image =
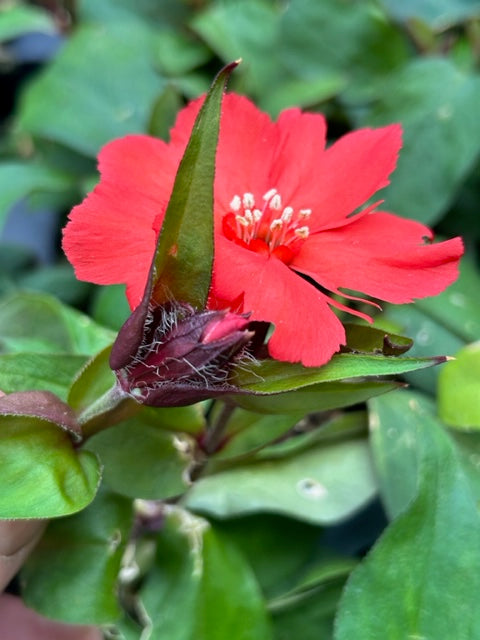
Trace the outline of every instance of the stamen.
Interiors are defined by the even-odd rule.
[[[230,204],[230,211],[225,218],[225,234],[228,239],[238,240],[241,245],[259,253],[268,252],[288,265],[300,249],[302,242],[308,238],[310,233],[309,226],[304,224],[312,214],[312,208],[295,209],[291,206],[283,206],[281,196],[276,189],[271,189],[263,195],[263,203],[260,208],[255,206],[255,197],[253,193],[245,192],[242,196],[234,195]],[[236,223],[236,230],[232,229],[233,219]]]
[[[309,228],[308,226],[304,226],[298,228],[294,230],[295,235],[302,239],[306,239],[309,235]]]
[[[263,199],[268,202],[277,192],[277,190],[272,188],[263,195]]]
[[[282,202],[281,197],[277,192],[271,199],[269,203],[269,207],[273,210],[277,210],[279,211],[282,207]]]
[[[287,223],[291,221],[293,214],[294,211],[292,207],[286,206],[288,207],[285,207],[282,213],[281,220]]]
[[[238,215],[236,216],[235,217],[236,221],[242,226],[244,227],[248,227],[250,224],[248,220],[245,217]]]
[[[246,192],[243,196],[243,205],[245,209],[252,209],[255,205],[255,201],[254,197],[252,193]]]
[[[270,230],[273,231],[274,231],[283,227],[283,221],[279,218],[277,218],[272,221],[270,225]]]
[[[230,209],[234,212],[235,212],[239,211],[242,205],[242,201],[238,195],[235,195],[230,203]]]

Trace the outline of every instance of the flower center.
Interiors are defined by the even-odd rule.
[[[263,195],[262,202],[257,204],[253,193],[244,193],[242,197],[235,195],[230,203],[230,210],[224,217],[222,223],[223,231],[226,238],[244,247],[261,254],[272,255],[287,264],[292,260],[309,234],[309,227],[305,224],[311,214],[311,209],[302,209],[295,211],[291,206],[283,206],[282,199],[276,189],[272,189]]]

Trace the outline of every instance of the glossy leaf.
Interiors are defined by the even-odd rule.
[[[110,345],[104,349],[86,363],[73,382],[68,394],[68,403],[77,411],[82,411],[92,404],[112,387],[115,383],[116,379],[115,375],[108,365],[108,361],[111,349]]]
[[[160,640],[262,640],[271,640],[271,634],[262,596],[251,570],[237,549],[228,541],[223,539],[207,521],[175,507],[167,517],[165,525],[159,535],[155,568],[149,575],[141,591],[142,604],[151,623],[151,637]]]
[[[263,0],[242,0],[242,3],[232,2],[212,3],[192,20],[191,25],[194,30],[220,57],[225,63],[240,57],[244,60],[242,66],[237,72],[250,91],[260,97],[269,91],[265,89],[272,84],[272,79],[278,75],[275,46],[278,38],[279,9],[270,2]]]
[[[341,350],[345,352],[381,354],[388,356],[400,356],[412,347],[413,342],[411,338],[391,333],[366,325],[348,323],[344,325],[346,333],[346,345]]]
[[[0,352],[30,352],[50,354],[73,354],[92,355],[111,343],[114,337],[114,333],[95,323],[87,316],[61,303],[52,296],[36,293],[17,293],[3,299],[0,303]]]
[[[132,521],[131,503],[121,497],[102,491],[88,508],[73,517],[55,520],[50,523],[44,536],[29,559],[22,572],[23,595],[27,604],[48,617],[78,624],[107,624],[113,622],[121,615],[116,593],[118,575],[124,550],[127,543]]]
[[[192,488],[185,498],[185,506],[219,517],[228,517],[260,512],[278,513],[316,524],[332,524],[349,516],[366,504],[376,494],[376,482],[370,460],[368,446],[364,441],[358,439],[345,442],[313,447],[289,457],[261,461],[202,478]]]
[[[232,402],[245,409],[268,414],[278,414],[302,412],[326,411],[354,405],[370,398],[390,391],[398,387],[398,383],[373,381],[365,382],[339,382],[314,384],[298,391],[291,391],[267,396],[245,395],[238,395],[231,398]]]
[[[480,341],[465,347],[456,355],[456,359],[445,366],[439,378],[438,395],[439,409],[439,416],[444,422],[453,427],[469,429],[480,429]]]
[[[96,457],[90,452],[75,450],[70,437],[66,431],[57,425],[47,420],[29,416],[13,415],[15,416],[0,416],[0,458],[2,462],[2,483],[4,488],[0,500],[0,518],[48,518],[73,513],[86,507],[94,498],[100,479],[100,469]]]
[[[193,464],[194,443],[186,434],[175,434],[162,430],[161,424],[155,425],[143,420],[138,416],[101,432],[88,440],[87,448],[97,454],[104,467],[104,478],[109,487],[117,493],[133,498],[154,499],[168,499],[185,492],[189,485],[189,467]]]
[[[353,573],[346,587],[337,619],[335,640],[385,638],[403,640],[407,638],[451,638],[474,639],[480,622],[477,600],[480,584],[480,575],[473,569],[480,561],[480,520],[476,500],[452,443],[435,417],[432,405],[417,393],[401,392],[372,401],[372,430],[385,433],[373,450],[376,459],[386,456],[395,461],[395,467],[389,466],[389,483],[381,482],[381,489],[389,502],[391,511],[400,513],[361,565]],[[391,491],[393,484],[399,485],[409,483],[409,491],[400,495]],[[416,484],[410,478],[416,464]],[[411,462],[403,464],[404,456]]]
[[[43,192],[60,192],[70,187],[71,183],[70,179],[66,175],[39,164],[31,164],[16,162],[3,163],[0,167],[0,227],[5,220],[12,206],[19,200],[34,193]],[[2,31],[1,24],[1,12],[0,15],[0,36]]]
[[[409,308],[399,305],[388,309],[385,317],[390,321],[397,323],[401,330],[412,337],[414,344],[410,352],[410,357],[424,357],[434,354],[441,354],[447,356],[453,356],[464,345],[464,341],[440,322],[432,317],[422,309],[417,306]],[[406,381],[431,394],[435,394],[439,375],[445,365],[409,372],[404,376]]]
[[[406,22],[412,19],[422,20],[435,29],[440,30],[446,29],[469,18],[474,18],[480,16],[480,4],[475,0],[443,0],[439,2],[435,0],[403,0],[401,3],[394,0],[382,0],[390,15],[396,19]]]
[[[63,144],[85,155],[94,156],[102,145],[112,139],[130,133],[146,131],[149,114],[149,106],[163,87],[164,81],[154,68],[153,57],[155,38],[147,22],[131,20],[127,22],[111,22],[107,24],[83,24],[76,29],[63,49],[47,69],[28,86],[20,105],[18,123],[22,131],[37,137]],[[68,78],[68,90],[65,90],[65,78]]]
[[[278,596],[285,591],[286,585],[290,585],[293,577],[299,575],[303,568],[308,565],[317,547],[321,529],[309,524],[277,515],[260,513],[232,519],[218,520],[215,524],[215,528],[234,543],[240,550],[252,568],[261,587],[268,599]]]
[[[471,342],[480,338],[480,301],[478,294],[480,287],[480,274],[473,258],[467,255],[462,260],[460,264],[460,277],[446,291],[437,296],[418,301],[415,305],[437,322],[466,342]]]
[[[370,355],[339,354],[334,356],[327,364],[321,367],[305,367],[300,364],[295,364],[271,360],[265,360],[252,364],[244,364],[234,369],[233,382],[242,389],[258,393],[278,393],[298,389],[319,383],[339,381],[346,378],[365,378],[400,374],[438,364],[445,361],[443,357],[429,358],[398,358]]]
[[[385,191],[385,209],[407,217],[431,224],[438,220],[451,202],[455,191],[468,174],[480,150],[480,123],[476,115],[476,107],[480,100],[480,78],[462,73],[447,59],[423,57],[416,60],[389,75],[382,84],[378,102],[362,116],[359,125],[380,126],[400,121],[404,129],[404,141],[394,178]]]
[[[88,359],[84,356],[64,354],[32,353],[13,353],[0,356],[0,389],[5,393],[12,393],[18,391],[24,391],[37,390],[50,391],[63,400],[67,400],[68,390],[73,380]]]
[[[404,38],[384,17],[381,11],[373,11],[368,3],[349,2],[342,4],[341,11],[337,0],[291,0],[282,15],[279,32],[279,61],[290,73],[299,74],[306,80],[316,81],[320,77],[331,77],[333,72],[344,85],[341,96],[356,102],[376,94],[377,80],[382,78],[407,59],[407,48]]]
[[[179,167],[164,219],[154,259],[153,290],[153,298],[160,303],[169,301],[171,297],[199,308],[205,307],[210,286],[213,261],[213,186],[222,97],[230,73],[238,63],[232,63],[223,69],[217,76],[196,119],[189,141]]]

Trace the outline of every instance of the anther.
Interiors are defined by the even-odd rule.
[[[282,213],[281,220],[287,223],[291,222],[292,216],[294,211],[292,207],[286,206],[288,207],[285,207]]]
[[[275,219],[270,223],[270,230],[273,231],[280,229],[283,227],[283,221],[279,218]]]
[[[273,210],[277,210],[279,211],[282,207],[282,202],[281,197],[277,192],[271,199],[269,203],[269,207]]]
[[[255,201],[254,197],[252,193],[246,192],[243,196],[243,205],[245,209],[251,209],[255,206]]]
[[[294,232],[296,236],[302,239],[306,239],[309,235],[309,227],[307,226],[296,228]]]
[[[263,199],[268,202],[277,192],[277,190],[273,188],[272,188],[263,195]]]
[[[310,209],[300,209],[298,214],[300,218],[306,219],[310,217],[312,212],[312,210]]]
[[[234,212],[239,211],[242,205],[242,201],[238,195],[235,195],[230,203],[230,209]]]
[[[238,223],[242,226],[244,227],[248,227],[250,224],[248,220],[244,217],[239,215],[236,215],[235,218]]]

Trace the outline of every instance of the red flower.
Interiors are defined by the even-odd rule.
[[[460,237],[432,245],[432,231],[420,223],[375,210],[375,204],[353,213],[389,182],[401,144],[400,125],[354,131],[325,150],[325,121],[322,115],[305,113],[295,108],[284,111],[275,123],[244,97],[229,93],[224,98],[217,156],[215,187],[215,257],[211,299],[211,307],[232,307],[239,312],[251,312],[251,319],[274,323],[275,329],[269,343],[270,354],[279,360],[300,361],[308,366],[324,364],[346,339],[343,327],[331,306],[370,319],[365,314],[346,308],[324,290],[355,299],[343,290],[353,290],[392,303],[406,303],[418,298],[437,294],[456,279],[463,248]],[[64,249],[79,278],[101,284],[126,283],[129,302],[134,309],[141,300],[157,237],[179,164],[202,100],[196,100],[180,112],[169,143],[146,136],[128,136],[109,143],[99,152],[100,183],[82,204],[74,208],[64,234]]]

